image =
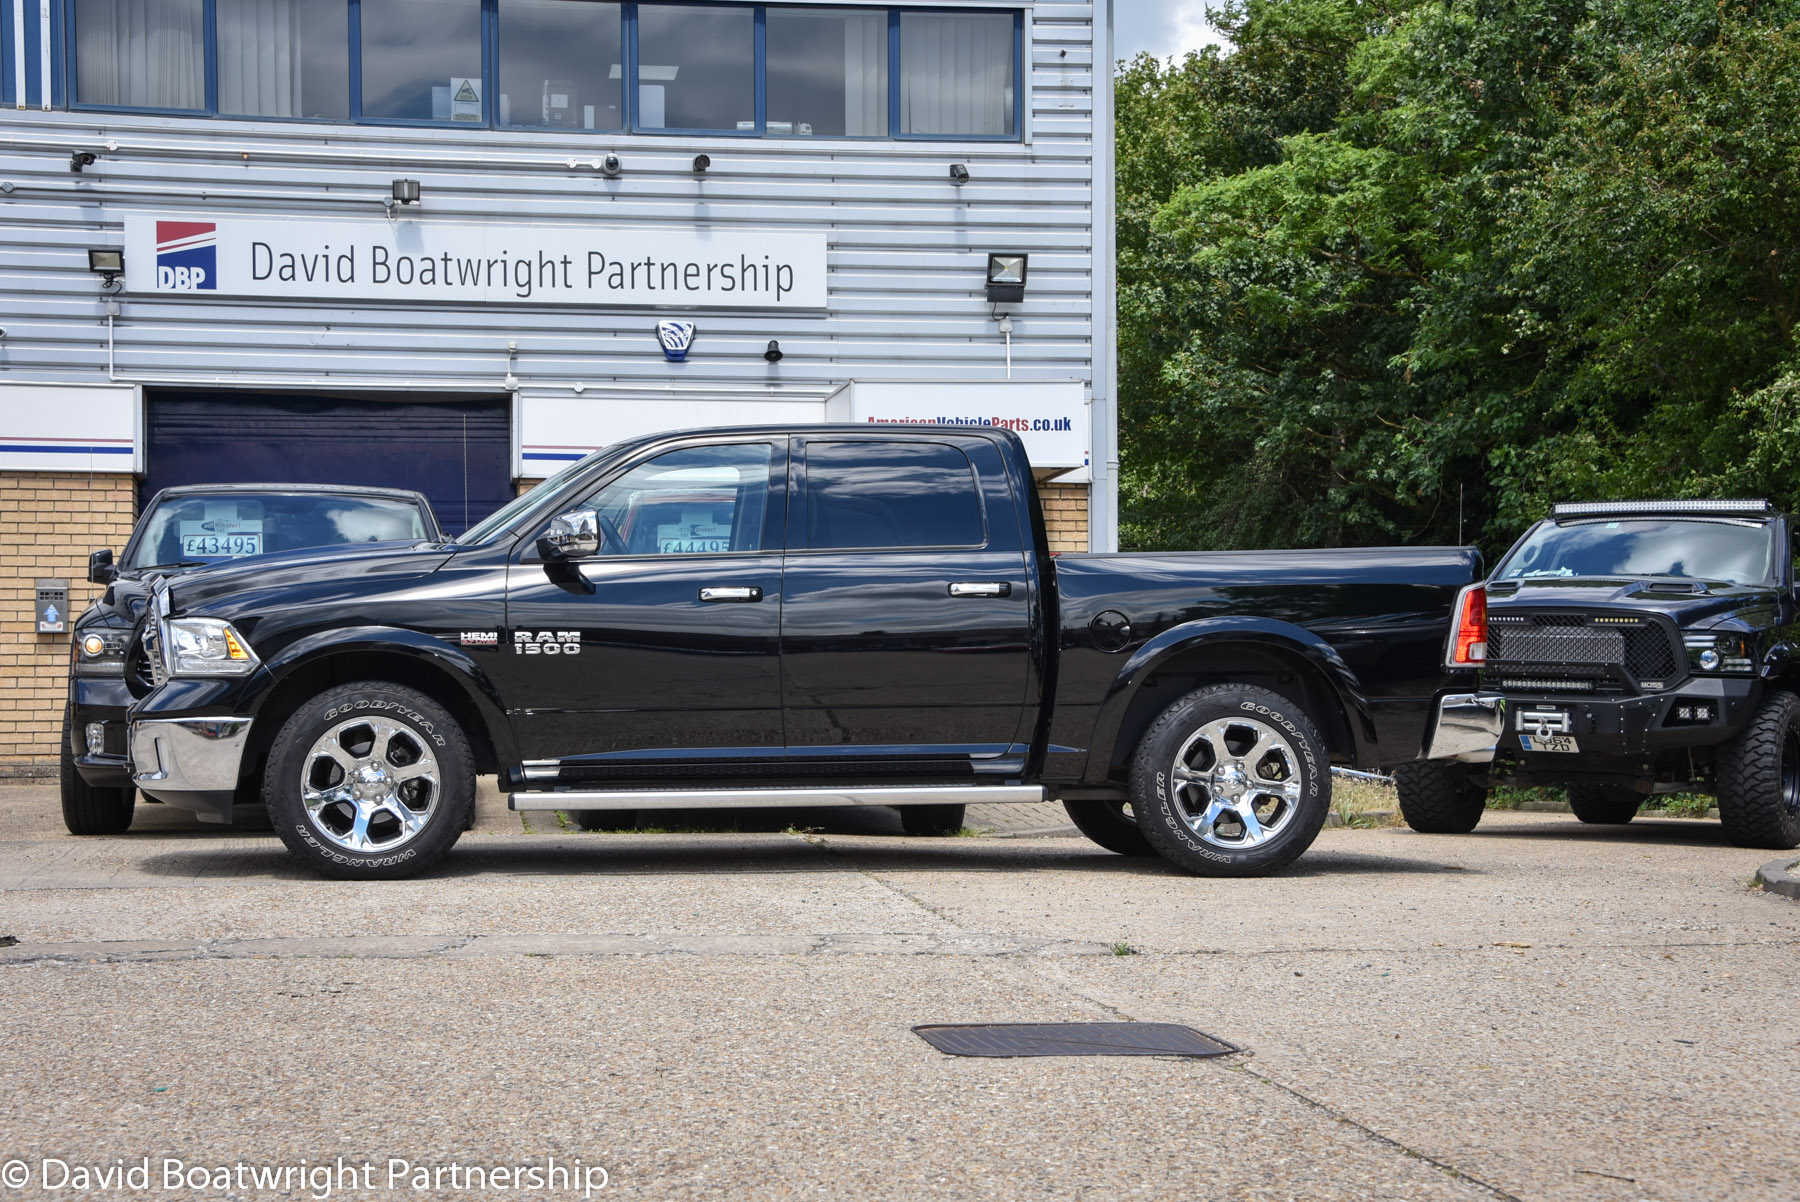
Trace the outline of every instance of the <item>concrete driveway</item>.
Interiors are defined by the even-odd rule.
[[[1665,820],[1594,830],[1561,816],[1492,813],[1471,837],[1425,837],[1400,829],[1330,829],[1292,872],[1264,881],[1197,880],[1057,834],[1060,809],[976,815],[999,836],[906,840],[886,812],[805,814],[793,830],[682,834],[531,833],[488,792],[478,827],[430,878],[390,884],[325,883],[299,871],[268,832],[210,828],[150,805],[127,837],[77,840],[62,833],[51,785],[0,787],[0,934],[19,941],[0,950],[0,1161],[21,1161],[29,1181],[0,1198],[74,1197],[75,1170],[147,1167],[148,1189],[95,1187],[96,1197],[580,1198],[603,1167],[610,1183],[590,1196],[628,1198],[1793,1199],[1800,1176],[1800,1026],[1794,1016],[1800,904],[1751,890],[1751,873],[1770,855],[1725,846],[1716,824]],[[910,1033],[919,1022],[1126,1020],[1184,1022],[1247,1050],[1224,1059],[950,1059]],[[577,1170],[537,1188],[511,1170],[551,1167]],[[253,1170],[290,1175],[258,1187]]]

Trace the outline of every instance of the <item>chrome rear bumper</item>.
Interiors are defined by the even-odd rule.
[[[1504,729],[1506,701],[1500,694],[1479,693],[1475,694],[1451,694],[1440,699],[1431,732],[1426,741],[1424,758],[1430,760],[1453,760],[1476,763],[1491,762]]]

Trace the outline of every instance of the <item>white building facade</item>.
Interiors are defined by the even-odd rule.
[[[158,486],[207,480],[322,480],[422,487],[453,532],[568,460],[621,438],[660,429],[817,420],[1003,422],[1023,432],[1063,547],[1111,548],[1115,535],[1110,4],[938,0],[933,4],[620,3],[609,0],[0,0],[0,494],[10,493],[22,519],[0,535],[0,584],[21,596],[37,577],[77,576],[89,545],[120,545],[125,511]],[[17,628],[0,614],[0,656],[42,672],[52,640]],[[1024,291],[987,289],[992,256],[1026,256]],[[0,721],[46,699],[0,694]],[[10,759],[31,758],[35,728],[16,739]]]

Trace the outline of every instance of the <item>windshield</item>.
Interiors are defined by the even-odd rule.
[[[1569,577],[1671,577],[1745,584],[1767,582],[1777,575],[1773,525],[1725,519],[1620,518],[1545,523],[1532,531],[1499,568],[1495,579],[1512,580]]]
[[[512,525],[514,521],[535,504],[541,491],[557,489],[567,480],[615,448],[596,451],[569,465],[524,493],[461,536],[456,542],[466,545],[477,545],[487,542]]]
[[[213,493],[166,498],[144,518],[142,532],[127,567],[140,569],[165,565],[218,563],[267,553],[336,544],[397,540],[421,540],[429,537],[425,518],[416,504],[394,499],[324,494],[249,494]]]

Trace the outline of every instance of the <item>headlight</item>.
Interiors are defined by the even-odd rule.
[[[215,619],[186,618],[169,620],[166,625],[167,637],[164,653],[169,673],[175,676],[227,676],[248,674],[260,663],[246,642],[229,623]]]
[[[1753,674],[1756,668],[1752,645],[1747,637],[1735,633],[1687,635],[1684,639],[1690,671],[1727,674]]]
[[[129,633],[112,631],[94,631],[83,634],[76,640],[74,669],[77,674],[86,675],[118,676],[123,673],[125,651],[129,637]]]

